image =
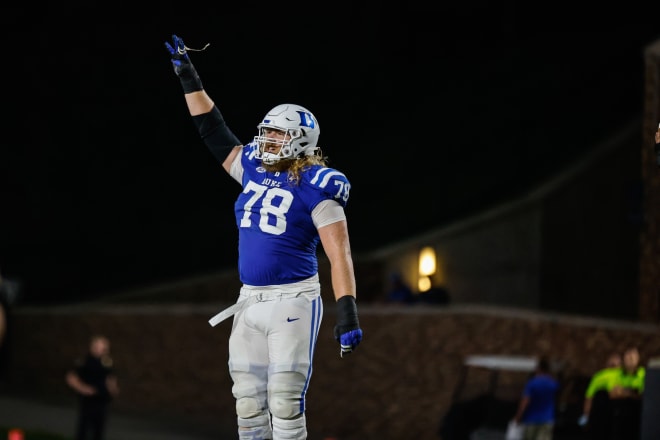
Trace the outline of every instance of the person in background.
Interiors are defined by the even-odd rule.
[[[660,166],[660,124],[659,122],[658,128],[655,134],[655,150],[657,165]]]
[[[637,347],[629,347],[624,352],[622,358],[622,365],[618,370],[619,374],[615,375],[609,394],[612,408],[611,423],[611,440],[622,440],[639,439],[641,428],[641,400],[644,390],[646,370],[640,363],[640,354]]]
[[[119,388],[117,378],[113,369],[113,363],[110,353],[110,342],[108,338],[102,335],[93,335],[90,340],[88,352],[84,357],[76,360],[74,366],[67,371],[65,378],[67,384],[75,391],[79,398],[78,417],[74,440],[102,440],[104,437],[109,404],[119,393]]]
[[[6,293],[5,286],[1,272],[0,273],[0,382],[4,380],[5,372],[8,362],[8,355],[9,351],[8,346],[10,322],[10,316],[8,295]]]
[[[513,419],[516,423],[523,425],[524,440],[552,440],[554,428],[556,400],[559,389],[559,381],[551,374],[550,367],[550,363],[548,357],[541,357],[538,361],[536,369],[533,376],[527,381],[515,415]]]
[[[13,323],[14,317],[13,309],[20,295],[21,286],[20,282],[2,275],[2,271],[0,271],[0,387],[4,381],[8,379],[9,366],[11,362],[11,356],[13,352],[11,345],[13,342]]]
[[[616,378],[610,393],[610,397],[614,399],[619,398],[639,398],[642,394],[644,390],[645,368],[640,365],[640,354],[637,347],[630,347],[624,351],[623,355],[622,364],[619,369],[620,373]]]
[[[593,399],[595,394],[604,391],[607,395],[614,383],[614,379],[619,373],[619,369],[622,363],[620,353],[612,353],[607,357],[604,367],[593,374],[590,380],[584,395],[583,412],[579,424],[584,425],[588,424],[589,416],[591,411]]]
[[[386,301],[389,303],[393,303],[412,304],[415,300],[412,290],[403,279],[400,273],[394,271],[390,276],[390,289],[387,294]]]
[[[582,426],[588,431],[590,438],[597,440],[601,440],[610,435],[610,430],[609,426],[611,419],[611,412],[609,394],[619,374],[622,363],[621,355],[615,352],[610,354],[606,360],[604,368],[595,372],[592,376],[590,380],[584,395],[583,411],[578,421],[578,425]]]
[[[7,332],[8,324],[7,326],[9,304],[5,290],[2,274],[0,271],[0,349],[2,348],[5,340],[5,336]]]

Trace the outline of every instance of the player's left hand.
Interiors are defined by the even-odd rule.
[[[190,58],[187,53],[187,49],[182,39],[176,35],[172,35],[172,44],[169,42],[165,42],[165,48],[169,51],[176,76],[186,75],[187,71],[191,66]]]
[[[355,348],[360,344],[363,336],[363,332],[360,328],[357,313],[357,309],[354,296],[347,295],[340,298],[337,302],[337,323],[334,328],[334,334],[335,338],[340,344],[340,358],[345,354],[352,353]]]
[[[184,44],[183,39],[176,35],[172,35],[172,44],[165,42],[165,46],[170,54],[175,74],[179,77],[185,93],[189,93],[204,89],[198,74],[189,57],[188,52],[189,48]]]

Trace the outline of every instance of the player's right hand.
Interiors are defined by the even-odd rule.
[[[340,343],[340,358],[347,354],[352,353],[355,348],[360,344],[363,336],[363,332],[360,328],[355,300],[353,296],[347,295],[340,298],[337,302],[337,323],[334,328],[334,333],[335,339]]]
[[[362,330],[359,328],[352,330],[336,335],[336,339],[340,342],[340,357],[342,357],[346,354],[352,353],[354,349],[358,346],[362,339]]]

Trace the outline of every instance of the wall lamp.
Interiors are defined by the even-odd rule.
[[[428,246],[421,249],[419,256],[419,267],[418,290],[421,292],[427,292],[432,286],[431,276],[435,274],[437,266],[435,249],[432,247]]]

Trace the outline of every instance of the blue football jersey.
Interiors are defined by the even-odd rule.
[[[258,286],[285,284],[301,281],[318,273],[317,248],[320,238],[311,216],[312,211],[321,201],[329,199],[336,201],[345,207],[349,198],[350,184],[345,175],[334,169],[318,165],[312,166],[302,171],[299,182],[290,182],[287,172],[267,172],[261,165],[261,161],[254,157],[258,146],[254,142],[243,147],[240,160],[243,170],[241,183],[243,190],[235,202],[235,212],[239,235],[239,275],[242,283]]]

